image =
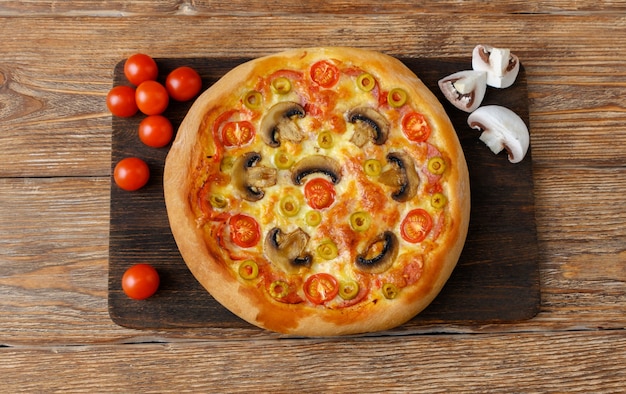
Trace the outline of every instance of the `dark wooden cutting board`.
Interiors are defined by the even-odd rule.
[[[437,86],[437,80],[454,72],[471,68],[471,59],[421,59],[402,59],[440,99],[454,124],[465,153],[470,173],[472,208],[468,238],[456,269],[440,294],[426,310],[397,330],[407,330],[434,323],[476,324],[520,321],[534,317],[540,308],[540,289],[538,269],[538,250],[536,233],[531,152],[518,164],[509,163],[504,153],[496,156],[478,139],[480,133],[466,125],[467,114],[456,109],[443,98]],[[143,116],[138,115],[127,119],[112,117],[112,153],[111,168],[124,157],[135,156],[143,158],[151,169],[151,178],[147,186],[136,192],[123,192],[112,182],[111,188],[108,299],[110,316],[116,324],[133,328],[168,328],[195,327],[240,328],[251,326],[231,313],[214,300],[194,278],[182,260],[170,231],[163,198],[162,175],[168,148],[155,149],[142,145],[137,136],[137,127]],[[121,288],[121,277],[129,266],[145,261],[155,266],[161,277],[161,285],[157,293],[147,300],[138,301],[127,298]],[[226,72],[247,59],[221,58],[194,58],[190,59],[156,59],[160,69],[160,81],[175,67],[186,65],[195,68],[203,78],[203,89],[207,88]],[[483,105],[496,104],[508,107],[521,116],[528,126],[528,101],[525,71],[522,66],[516,83],[508,89],[488,89]],[[191,104],[172,102],[165,113],[177,129]],[[123,61],[114,70],[114,85],[128,84],[123,73]]]

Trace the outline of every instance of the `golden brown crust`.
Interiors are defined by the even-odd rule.
[[[454,130],[444,110],[436,98],[410,70],[397,60],[380,53],[350,48],[310,48],[294,50],[253,60],[233,69],[198,98],[183,121],[167,158],[164,176],[164,192],[171,229],[183,258],[193,274],[215,299],[246,321],[263,328],[294,335],[317,336],[352,334],[389,329],[407,321],[425,308],[438,294],[453,270],[463,247],[469,221],[470,195],[468,176],[464,156]],[[241,82],[275,71],[277,67],[304,70],[316,60],[336,59],[351,63],[383,77],[387,84],[402,86],[407,92],[415,109],[426,116],[432,130],[431,139],[443,152],[451,166],[445,174],[446,190],[448,194],[447,219],[434,247],[425,258],[419,280],[403,289],[396,298],[390,300],[380,297],[345,308],[326,308],[304,302],[297,304],[278,302],[248,286],[244,285],[223,262],[227,254],[217,242],[206,241],[211,236],[203,232],[193,190],[197,188],[196,168],[204,157],[218,153],[212,140],[211,123],[218,114],[233,105],[233,91],[244,89]]]

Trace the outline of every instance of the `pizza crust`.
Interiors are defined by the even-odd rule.
[[[253,60],[234,68],[202,94],[195,102],[182,123],[166,160],[164,176],[164,193],[171,229],[183,259],[195,277],[217,301],[251,324],[281,333],[305,336],[323,336],[352,334],[386,330],[404,323],[426,308],[441,290],[454,268],[464,245],[469,221],[470,207],[469,178],[464,156],[450,120],[438,100],[406,66],[396,59],[380,53],[360,49],[331,47],[298,49]],[[228,108],[232,89],[256,74],[274,70],[278,61],[285,68],[301,69],[303,64],[309,64],[322,59],[336,59],[348,61],[384,76],[386,81],[404,86],[417,109],[428,116],[433,135],[438,145],[444,147],[449,160],[454,164],[447,175],[449,201],[450,221],[438,241],[439,247],[423,266],[422,275],[418,282],[402,290],[397,298],[390,300],[380,297],[374,302],[361,303],[349,308],[331,309],[313,305],[289,304],[276,301],[241,284],[239,279],[219,261],[224,252],[217,245],[206,242],[190,197],[195,181],[192,176],[200,155],[210,155],[215,149],[210,140],[201,136],[210,125],[206,124],[207,114],[218,109]],[[203,140],[203,146],[199,146],[198,139]]]

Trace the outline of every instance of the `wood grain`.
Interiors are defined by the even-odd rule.
[[[626,374],[623,365],[626,335],[624,331],[542,334],[525,333],[513,335],[427,335],[409,338],[369,338],[334,340],[255,340],[201,343],[194,342],[70,347],[0,349],[3,362],[0,366],[4,390],[33,392],[44,391],[152,392],[176,388],[177,392],[344,392],[564,392],[573,393],[622,392]],[[43,376],[55,376],[51,380],[39,378]]]

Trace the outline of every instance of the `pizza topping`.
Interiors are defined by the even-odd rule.
[[[400,107],[406,103],[408,97],[407,92],[403,89],[399,88],[395,88],[390,90],[387,97],[387,101],[390,106],[395,108]]]
[[[445,173],[446,165],[444,159],[440,157],[436,156],[429,159],[427,165],[428,171],[435,175],[439,175],[443,174],[444,171]]]
[[[310,71],[310,75],[312,80],[316,83],[322,87],[327,88],[334,86],[338,81],[340,76],[339,69],[333,64],[326,60],[322,60],[312,65]]]
[[[357,232],[361,232],[365,231],[370,227],[371,223],[371,217],[368,212],[363,211],[359,211],[354,213],[350,215],[350,224],[352,229]]]
[[[315,209],[321,209],[329,207],[335,201],[335,191],[332,183],[322,178],[315,178],[305,183],[304,192],[308,205]]]
[[[224,196],[217,194],[212,194],[209,198],[209,202],[213,208],[217,208],[219,209],[224,208],[228,205],[228,201],[227,200]]]
[[[316,249],[318,256],[325,260],[330,260],[335,259],[338,255],[338,248],[336,244],[331,240],[326,240],[321,242]]]
[[[310,237],[306,232],[299,228],[289,233],[283,233],[280,228],[276,227],[269,231],[265,239],[264,245],[264,249],[266,256],[271,263],[277,265],[285,272],[292,273],[296,271],[301,267],[307,267],[311,265],[312,258],[310,254],[305,253],[305,249]]]
[[[297,215],[300,209],[300,203],[296,197],[292,194],[287,194],[280,200],[279,207],[281,213],[285,216],[291,217]]]
[[[289,293],[289,284],[285,282],[280,280],[275,280],[277,281],[272,282],[269,287],[269,292],[272,297],[279,299],[285,298]]]
[[[278,77],[271,81],[271,88],[274,93],[281,94],[286,94],[290,92],[292,87],[289,79],[285,77]]]
[[[381,289],[384,297],[388,299],[393,299],[397,297],[399,293],[399,288],[395,285],[391,283],[384,283]]]
[[[308,277],[305,282],[303,289],[307,299],[313,303],[318,305],[333,299],[338,293],[340,289],[337,279],[333,276],[327,273],[319,273]]]
[[[339,289],[338,293],[341,298],[345,300],[351,300],[355,298],[359,292],[359,283],[353,280],[349,280],[347,281],[342,281],[339,285]]]
[[[286,152],[282,150],[278,150],[280,151],[277,151],[274,157],[274,163],[278,169],[286,169],[290,168],[293,164],[294,160],[293,156]]]
[[[511,53],[509,49],[503,49],[485,45],[477,45],[474,49],[472,55],[472,67],[474,70],[487,72],[487,85],[498,88],[507,88],[513,84],[519,72],[520,65],[518,57]]]
[[[509,109],[505,107],[494,105],[490,105],[479,108],[469,116],[467,121],[470,127],[483,131],[479,138],[490,148],[493,153],[498,154],[505,148],[508,153],[508,158],[511,163],[518,163],[523,159],[527,152],[529,145],[529,134],[527,126],[519,116]]]
[[[363,106],[354,108],[346,113],[346,120],[354,125],[354,133],[349,141],[360,147],[364,146],[368,141],[372,141],[375,145],[382,145],[387,141],[390,125],[388,121],[382,114],[372,107]]]
[[[249,216],[241,214],[236,214],[230,218],[229,223],[230,236],[233,243],[243,248],[247,248],[255,246],[260,239],[260,228],[258,222],[253,218]]]
[[[436,209],[438,209],[442,208],[446,205],[447,201],[447,199],[445,195],[439,192],[437,192],[431,196],[431,206]]]
[[[243,100],[243,104],[248,108],[252,110],[256,110],[260,108],[262,103],[263,102],[261,93],[257,91],[250,91],[244,96]]]
[[[379,160],[375,159],[369,159],[364,162],[363,168],[366,175],[374,177],[380,175],[380,174],[382,170],[382,165]]]
[[[440,89],[446,98],[457,108],[466,112],[472,112],[480,106],[485,96],[487,84],[487,73],[483,71],[465,70],[450,75],[438,81]]]
[[[417,193],[418,187],[420,182],[413,159],[405,152],[398,151],[387,154],[387,160],[392,167],[382,173],[379,178],[382,183],[397,188],[392,194],[392,198],[399,202],[405,202],[413,198]]]
[[[411,112],[404,116],[402,123],[402,128],[404,133],[409,140],[416,142],[421,142],[425,141],[429,138],[431,131],[430,127],[422,114],[415,112]]]
[[[371,74],[367,73],[361,73],[357,78],[356,83],[358,88],[366,92],[372,91],[376,84],[376,82],[374,78]]]
[[[313,210],[306,213],[305,218],[307,225],[312,226],[316,226],[320,224],[322,219],[322,216],[320,212],[315,210]]]
[[[222,141],[226,147],[232,147],[244,145],[251,141],[256,133],[254,127],[249,121],[234,121],[232,122],[226,122],[222,128]]]
[[[423,209],[418,208],[409,212],[401,224],[400,228],[403,239],[411,243],[418,243],[424,240],[432,228],[433,226],[433,220],[429,213]]]
[[[242,198],[248,201],[257,201],[263,198],[264,194],[262,188],[275,185],[277,181],[277,172],[274,168],[256,165],[261,159],[261,155],[256,152],[248,152],[234,161],[232,171],[232,182],[235,188],[240,194]]]
[[[385,231],[385,232],[376,237],[367,247],[365,251],[357,256],[356,261],[356,265],[360,270],[372,273],[381,273],[388,269],[393,263],[398,255],[399,247],[399,243],[395,234],[391,231]]]
[[[268,145],[272,147],[277,147],[281,144],[280,139],[296,142],[300,142],[304,138],[304,134],[295,121],[294,117],[304,118],[305,114],[304,108],[299,103],[288,101],[278,103],[271,107],[261,121],[260,131],[263,141]]]
[[[238,274],[244,279],[248,280],[252,280],[258,277],[259,271],[258,265],[255,261],[251,260],[246,260],[239,265]]]
[[[333,147],[333,137],[331,132],[327,131],[323,131],[319,133],[317,138],[318,144],[321,148],[325,149],[329,149]]]
[[[334,184],[337,184],[341,179],[341,166],[338,161],[330,157],[322,155],[311,155],[305,157],[293,165],[292,170],[292,180],[294,184],[301,185],[304,177],[314,173],[321,173],[329,177]]]

